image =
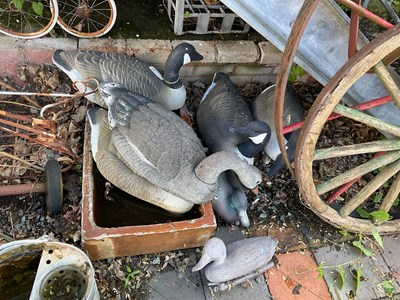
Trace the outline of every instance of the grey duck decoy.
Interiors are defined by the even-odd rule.
[[[282,158],[276,134],[274,119],[274,102],[275,84],[265,89],[253,102],[252,107],[252,112],[255,119],[268,123],[271,129],[271,137],[264,149],[265,154],[271,159],[275,161],[268,172],[268,176],[273,176],[286,165],[285,164]],[[300,102],[298,95],[289,83],[286,88],[283,115],[283,127],[295,123],[300,122],[304,120],[304,111]],[[288,140],[286,145],[287,149],[288,157],[291,162],[294,160],[295,150],[300,131],[300,129],[284,135],[286,140]]]
[[[115,186],[131,195],[169,211],[176,213],[184,213],[188,211],[193,207],[193,203],[187,201],[173,195],[154,185],[144,178],[136,174],[126,166],[120,158],[117,150],[111,140],[111,130],[108,122],[107,111],[101,108],[96,107],[88,110],[87,114],[91,130],[91,150],[93,158],[101,174],[111,183]]]
[[[209,286],[217,285],[220,291],[228,288],[228,281],[232,287],[262,273],[273,266],[272,258],[275,252],[277,241],[267,236],[244,239],[231,243],[225,246],[224,242],[220,239],[216,237],[211,238],[205,243],[202,251],[202,255],[199,261],[192,269],[193,272],[201,270],[205,267],[205,276],[209,282]]]
[[[262,181],[261,171],[241,160],[236,154],[227,152],[219,152],[206,157],[200,141],[191,127],[184,122],[181,118],[161,105],[141,95],[127,91],[122,85],[111,83],[100,83],[99,90],[108,107],[108,117],[111,130],[112,141],[115,146],[122,161],[131,171],[144,178],[154,185],[180,198],[195,204],[205,203],[212,200],[217,188],[217,179],[220,174],[228,169],[233,170],[238,176],[241,182],[248,188],[254,188]]]
[[[189,62],[202,60],[203,56],[196,51],[193,45],[186,43],[181,43],[172,50],[166,62],[164,72],[164,77],[152,66],[136,58],[120,53],[110,53],[95,51],[72,51],[56,50],[53,55],[53,62],[57,66],[70,77],[72,81],[82,81],[90,78],[94,78],[101,82],[113,82],[121,84],[129,90],[141,94],[154,101],[162,104],[170,110],[178,109],[183,106],[186,99],[186,91],[180,79],[179,74],[180,68]],[[98,92],[86,96],[89,99],[104,108],[107,108]],[[83,84],[76,84],[81,92],[86,90]],[[92,87],[85,91],[90,91],[96,87]]]

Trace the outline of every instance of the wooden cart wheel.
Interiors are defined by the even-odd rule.
[[[376,193],[384,191],[384,196],[380,203],[372,211],[385,211],[392,215],[400,210],[393,205],[400,193],[400,127],[371,116],[363,112],[357,111],[339,103],[341,98],[358,79],[371,69],[376,73],[398,107],[400,107],[400,92],[398,79],[391,76],[387,69],[381,62],[389,57],[398,59],[400,55],[400,24],[379,36],[362,49],[345,64],[328,83],[319,95],[308,113],[296,150],[295,165],[295,174],[304,203],[320,217],[327,222],[337,227],[351,231],[369,233],[374,229],[382,234],[386,234],[400,232],[400,220],[395,217],[385,222],[380,222],[376,220],[361,218],[356,210],[359,206],[367,208],[374,199]],[[348,118],[377,129],[390,138],[355,145],[337,146],[326,149],[317,149],[317,143],[324,125],[331,113],[338,113]],[[313,174],[313,165],[323,162],[334,157],[348,157],[359,154],[371,154],[384,151],[383,155],[348,170],[341,174],[320,183]],[[358,190],[352,189],[347,198],[334,202],[335,205],[327,205],[326,200],[327,195],[344,183],[366,175],[370,180],[364,184],[360,184]]]
[[[57,214],[62,211],[63,199],[63,186],[61,168],[59,164],[56,160],[50,160],[46,163],[45,167],[46,183],[45,181],[46,189],[46,205],[48,213]]]

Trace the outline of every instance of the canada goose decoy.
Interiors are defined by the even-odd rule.
[[[230,79],[228,75],[218,71],[214,76],[212,84],[206,92],[199,105],[196,115],[197,124],[200,132],[211,152],[226,151],[230,151],[236,153],[251,164],[255,155],[262,151],[269,139],[271,131],[267,123],[254,120],[249,107],[236,87]]]
[[[239,220],[242,226],[246,227],[250,227],[250,222],[249,218],[247,214],[248,203],[247,198],[245,192],[233,188],[229,183],[226,178],[225,174],[221,174],[218,178],[218,188],[216,193],[212,201],[212,205],[214,210],[225,222],[229,223],[233,223]]]
[[[180,79],[179,74],[180,68],[184,65],[193,61],[198,61],[204,58],[196,51],[193,45],[186,43],[181,43],[172,50],[166,62],[163,77],[158,70],[144,62],[134,57],[119,53],[110,53],[95,51],[72,51],[56,50],[53,55],[53,62],[57,66],[70,77],[71,81],[82,81],[90,78],[94,78],[99,82],[113,82],[121,84],[130,91],[135,92],[162,104],[166,107],[171,110],[179,109],[185,103],[186,97],[186,91]],[[106,106],[98,92],[86,96],[88,99],[106,109]],[[93,85],[90,89],[90,85],[87,90],[83,84],[77,84],[77,88],[82,92],[89,92],[95,88]]]
[[[211,238],[205,243],[202,251],[202,255],[199,261],[192,269],[193,272],[201,270],[205,267],[205,276],[209,282],[209,286],[217,285],[220,291],[228,288],[228,282],[230,282],[230,286],[234,286],[249,279],[261,274],[273,266],[272,258],[275,252],[277,241],[267,236],[244,239],[231,243],[225,246],[224,242],[220,239],[216,237]]]
[[[188,211],[193,207],[193,203],[187,201],[177,197],[172,194],[165,191],[159,187],[154,185],[128,168],[119,157],[118,152],[111,140],[111,133],[106,110],[97,107],[89,109],[87,113],[90,126],[91,126],[91,150],[93,158],[97,165],[97,167],[104,178],[115,186],[131,195],[169,211],[176,213],[184,213]]]
[[[180,198],[195,204],[205,203],[211,201],[217,189],[217,178],[223,172],[229,169],[233,170],[238,176],[242,184],[249,188],[254,188],[262,181],[261,171],[241,160],[236,154],[228,152],[219,152],[206,157],[200,141],[191,127],[175,114],[164,107],[139,94],[128,92],[122,85],[111,83],[100,83],[99,90],[108,107],[108,117],[111,130],[111,139],[117,150],[120,158],[131,171],[140,176],[159,188]]]
[[[275,84],[274,84],[263,91],[254,101],[252,105],[252,112],[255,119],[268,123],[271,129],[271,137],[264,149],[265,154],[271,159],[275,161],[268,172],[268,176],[273,176],[286,165],[282,159],[276,133],[274,118],[274,102]],[[292,86],[288,84],[286,88],[283,115],[283,126],[287,126],[294,123],[300,122],[304,120],[304,112],[298,96]],[[300,129],[284,135],[286,140],[288,140],[286,145],[287,149],[288,157],[291,162],[294,160],[295,150],[300,131]],[[264,160],[265,164],[268,160]]]

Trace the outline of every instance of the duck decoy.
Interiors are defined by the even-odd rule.
[[[261,171],[241,160],[236,154],[228,152],[219,152],[206,157],[202,144],[191,127],[184,122],[180,117],[160,104],[153,101],[141,95],[127,91],[122,85],[113,83],[100,83],[99,90],[108,107],[108,118],[111,130],[111,140],[115,147],[121,160],[131,171],[163,190],[191,203],[199,204],[211,201],[216,192],[218,176],[228,169],[233,170],[238,176],[242,184],[251,189],[257,186],[262,181]]]
[[[233,188],[229,183],[226,178],[225,174],[221,174],[218,178],[218,186],[217,191],[212,201],[213,209],[219,217],[228,223],[233,223],[240,220],[241,225],[245,227],[250,227],[250,221],[247,212],[248,203],[246,194],[242,191]]]
[[[188,211],[193,207],[193,203],[186,201],[167,192],[130,170],[121,159],[117,150],[111,140],[111,132],[108,120],[107,111],[98,107],[88,109],[87,115],[91,129],[91,150],[93,158],[96,163],[98,169],[105,179],[115,186],[129,194],[173,213],[184,213]]]
[[[120,53],[110,53],[95,51],[74,51],[56,50],[53,55],[53,63],[68,75],[73,82],[78,82],[94,78],[99,82],[113,82],[121,84],[130,91],[138,93],[159,103],[171,110],[179,109],[185,103],[186,97],[186,90],[181,81],[179,75],[180,68],[184,65],[193,61],[203,60],[203,56],[197,52],[193,45],[186,43],[181,43],[172,50],[166,62],[163,77],[156,68],[136,58]],[[88,99],[106,109],[106,106],[98,92],[86,96]],[[80,92],[91,92],[97,87],[89,82],[86,87],[83,83],[77,83],[76,85]]]
[[[277,241],[267,236],[244,239],[231,243],[225,246],[224,242],[220,239],[216,237],[211,238],[204,244],[201,257],[198,263],[192,269],[193,272],[198,271],[205,268],[205,276],[209,282],[209,286],[217,286],[221,291],[245,281],[262,273],[273,266],[272,258],[275,252]]]
[[[274,160],[272,167],[268,171],[269,176],[275,176],[278,171],[282,169],[285,165],[284,161],[282,159],[280,150],[277,139],[274,118],[275,118],[274,111],[274,102],[275,84],[274,84],[264,90],[252,103],[252,112],[255,119],[268,123],[271,129],[271,137],[264,149],[265,154],[269,157],[264,157],[264,163],[268,163],[268,158]],[[304,121],[304,111],[300,102],[298,95],[290,84],[287,84],[284,101],[283,122],[283,126],[287,126],[294,123]],[[290,133],[285,134],[285,142],[286,144],[288,157],[291,162],[294,160],[295,150],[300,131],[299,129]]]

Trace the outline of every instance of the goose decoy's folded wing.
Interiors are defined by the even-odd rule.
[[[193,207],[193,203],[187,201],[173,195],[154,185],[128,168],[120,158],[117,150],[111,140],[111,132],[107,117],[107,111],[100,108],[93,108],[88,111],[88,117],[91,127],[91,148],[93,157],[101,174],[112,184],[131,195],[169,211],[176,213],[184,213],[188,211]]]

